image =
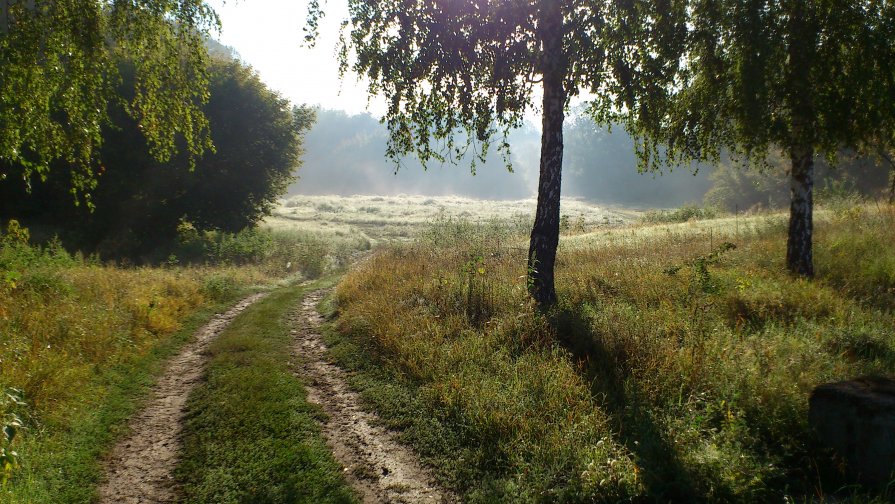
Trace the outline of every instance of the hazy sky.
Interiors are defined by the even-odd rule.
[[[338,63],[335,51],[338,40],[340,23],[347,15],[347,0],[324,0],[326,15],[320,26],[320,37],[313,50],[303,46],[303,29],[307,12],[307,0],[207,0],[221,17],[222,30],[218,38],[222,43],[235,49],[246,63],[254,67],[266,84],[297,104],[319,105],[325,108],[340,110],[355,114],[367,111],[377,117],[385,113],[386,106],[383,98],[375,99],[368,104],[366,85],[358,80],[355,74],[349,73],[342,82],[338,75]],[[525,116],[537,129],[541,125],[538,111],[531,110]],[[573,105],[582,101],[575,98]],[[539,94],[540,89],[536,88],[534,93]],[[534,103],[540,102],[536,95]]]
[[[325,108],[344,110],[352,114],[366,111],[368,101],[365,84],[358,82],[355,74],[347,74],[343,82],[339,80],[337,59],[335,53],[340,21],[348,14],[345,0],[331,0],[325,3],[327,16],[320,25],[321,36],[314,49],[303,47],[303,28],[307,12],[307,0],[247,0],[235,1],[209,0],[209,4],[218,12],[222,21],[222,31],[218,38],[223,44],[233,47],[246,62],[256,69],[266,84],[297,104],[319,105]],[[378,100],[370,104],[369,111],[378,117],[384,112],[384,101]]]

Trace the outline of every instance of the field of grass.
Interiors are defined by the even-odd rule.
[[[320,282],[306,286],[292,286],[279,289],[243,313],[211,344],[207,377],[190,398],[184,436],[184,452],[177,472],[184,489],[183,502],[212,504],[275,502],[353,503],[357,500],[342,476],[341,467],[334,459],[321,435],[319,425],[321,410],[307,403],[305,390],[288,365],[293,343],[288,316],[298,307],[303,295],[311,289],[325,286]]]
[[[369,403],[437,468],[441,477],[470,502],[614,502],[640,499],[683,502],[724,502],[805,501],[828,495],[849,496],[852,492],[828,454],[819,447],[807,425],[807,396],[817,384],[871,374],[891,374],[895,364],[895,210],[889,205],[831,205],[818,213],[815,236],[817,279],[810,281],[791,278],[784,269],[786,216],[772,215],[603,229],[563,238],[557,265],[558,308],[545,315],[531,305],[526,293],[524,237],[517,226],[443,219],[433,224],[415,240],[386,247],[342,280],[335,294],[336,326],[329,336],[334,358],[356,372],[355,383]],[[892,499],[891,490],[855,496],[855,502]]]
[[[339,197],[335,196],[295,196],[282,202],[264,222],[273,229],[297,229],[347,239],[360,238],[373,244],[410,240],[434,220],[460,219],[468,222],[481,223],[495,220],[510,221],[523,227],[530,227],[536,204],[535,199],[510,201],[486,201],[460,197],[399,196],[395,197],[366,196]],[[568,231],[582,232],[599,228],[614,226],[635,220],[640,213],[619,208],[597,206],[577,199],[564,199],[562,204],[565,227]]]
[[[214,265],[181,266],[173,257],[167,266],[134,268],[104,264],[95,259],[69,254],[58,245],[36,246],[28,244],[27,232],[13,225],[0,235],[0,418],[4,426],[17,428],[12,442],[0,437],[0,477],[10,480],[0,488],[0,502],[91,502],[101,471],[98,459],[111,447],[160,371],[162,362],[191,337],[195,329],[228,304],[248,293],[320,275],[346,260],[352,249],[334,247],[316,236],[299,233],[246,232],[240,235],[206,237],[205,243],[187,243],[183,245],[207,247]]]

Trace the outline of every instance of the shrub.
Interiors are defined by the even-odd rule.
[[[712,219],[718,216],[718,210],[713,207],[700,207],[693,204],[689,205],[685,205],[673,211],[657,210],[651,210],[644,213],[641,217],[642,222],[648,224],[677,223],[694,220],[701,220]]]
[[[282,275],[300,272],[309,278],[316,278],[322,275],[331,264],[341,262],[330,257],[335,253],[329,241],[318,235],[310,233],[286,231],[273,231],[261,228],[247,228],[237,233],[228,233],[217,231],[196,232],[191,224],[181,222],[180,234],[181,238],[175,255],[185,261],[195,263],[200,262],[213,265],[258,265],[271,275]],[[343,253],[348,253],[364,246],[363,240],[358,240],[357,243],[345,244]],[[369,240],[365,244],[369,248]]]

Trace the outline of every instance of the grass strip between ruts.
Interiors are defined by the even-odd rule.
[[[307,292],[333,284],[331,279],[306,286],[292,286],[277,290],[239,315],[211,345],[206,380],[193,391],[189,400],[184,436],[184,453],[176,473],[184,491],[184,502],[221,504],[242,502],[263,503],[346,503],[355,501],[355,495],[342,477],[341,469],[323,440],[318,423],[324,413],[317,407],[306,402],[306,390],[292,372],[289,364],[292,341],[289,318]]]

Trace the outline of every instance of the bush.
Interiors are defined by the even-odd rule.
[[[644,213],[641,218],[641,222],[648,224],[676,223],[687,222],[693,220],[704,220],[716,218],[719,213],[717,209],[713,207],[700,207],[694,204],[689,204],[672,211],[658,210],[651,210]]]
[[[232,298],[235,292],[239,287],[233,278],[227,275],[216,274],[207,278],[202,284],[201,291],[205,296],[217,302]]]
[[[189,222],[181,222],[179,229],[179,244],[173,253],[182,260],[191,263],[203,263],[213,265],[243,265],[252,264],[261,266],[268,274],[281,275],[300,272],[309,278],[318,278],[330,267],[333,250],[330,242],[318,235],[303,232],[277,231],[260,228],[247,228],[236,233],[229,233],[218,231],[210,231],[198,232]],[[347,251],[363,247],[363,242],[350,246],[345,246]]]

